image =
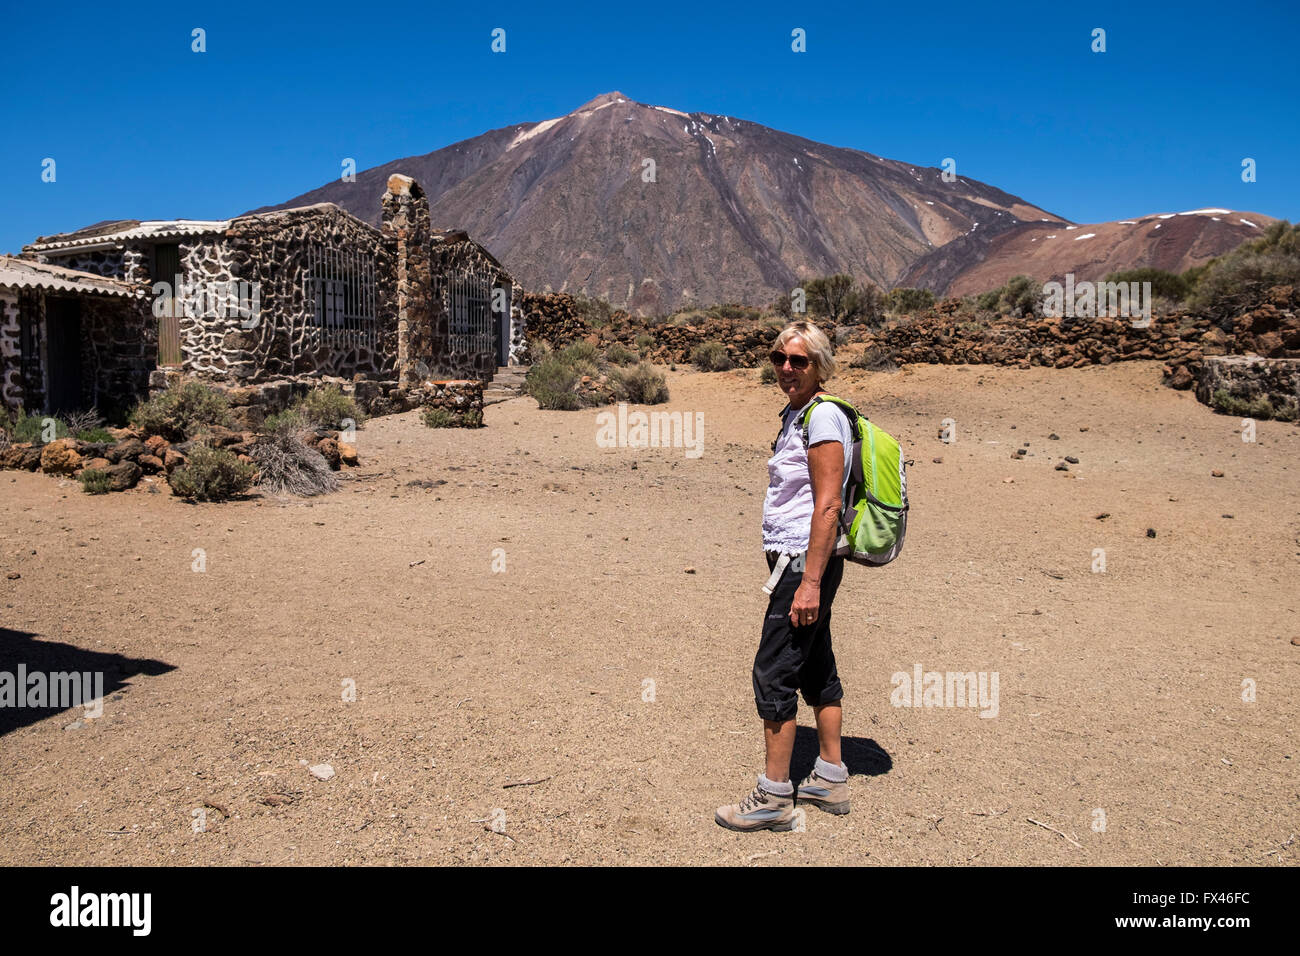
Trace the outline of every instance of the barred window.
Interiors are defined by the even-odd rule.
[[[373,348],[377,347],[377,329],[375,279],[375,257],[371,253],[313,244],[309,247],[305,285],[305,301],[308,325],[318,330],[320,344],[338,347],[363,346]]]
[[[464,274],[440,277],[437,281],[445,298],[448,312],[449,351],[453,354],[473,355],[479,353],[490,353],[494,351],[495,343],[491,311],[491,283],[485,278]]]

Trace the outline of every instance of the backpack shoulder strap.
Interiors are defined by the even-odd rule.
[[[771,447],[773,454],[775,454],[777,446],[780,436],[786,425],[786,415],[790,410],[790,406],[788,402],[779,414],[782,424],[777,436],[772,442]]]
[[[815,395],[804,415],[802,426],[802,438],[805,449],[809,447],[809,431],[811,415],[816,406],[825,400],[839,407],[848,419],[850,426],[850,434],[856,440],[861,440],[863,436],[859,432],[858,418],[859,414],[852,404],[841,398],[829,395],[820,396]]]

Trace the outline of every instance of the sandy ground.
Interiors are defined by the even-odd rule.
[[[749,672],[765,606],[759,526],[768,452],[783,397],[751,372],[669,374],[673,410],[704,413],[704,450],[598,448],[595,412],[542,412],[526,397],[489,408],[483,430],[426,430],[413,413],[372,421],[357,435],[363,466],[330,498],[192,505],[146,489],[91,499],[73,483],[26,473],[0,472],[0,665],[107,671],[103,717],[78,722],[81,710],[0,712],[0,863],[137,864],[689,863],[756,864],[1295,864],[1300,843],[1278,850],[1299,827],[1295,734],[1300,663],[1300,427],[1263,421],[1254,444],[1241,441],[1240,424],[1160,385],[1158,364],[1128,363],[1076,370],[921,367],[895,374],[848,373],[831,383],[909,447],[913,507],[904,555],[884,570],[847,566],[832,625],[846,694],[845,743],[853,796],[848,817],[809,812],[804,832],[735,834],[713,823],[713,808],[747,794],[762,764]],[[894,707],[892,676],[922,670],[998,673],[997,716],[969,707]],[[806,773],[816,752],[810,713],[802,708],[795,774]],[[325,763],[338,775],[319,781],[303,766]],[[956,421],[956,442],[938,440],[942,419]],[[1052,468],[1067,453],[1081,459],[1067,474]]]

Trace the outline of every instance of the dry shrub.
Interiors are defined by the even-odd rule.
[[[284,431],[256,442],[249,454],[257,464],[261,475],[258,486],[275,495],[287,494],[306,497],[335,492],[338,488],[338,481],[322,454],[293,435]]]

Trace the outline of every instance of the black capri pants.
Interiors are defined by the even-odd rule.
[[[830,628],[831,606],[842,576],[845,558],[832,556],[821,579],[818,621],[810,625],[796,627],[791,622],[789,614],[794,595],[802,581],[803,573],[788,565],[770,597],[753,669],[753,687],[758,714],[762,719],[776,721],[794,719],[797,711],[797,695],[801,692],[807,705],[818,706],[842,700],[843,693],[832,648]],[[777,559],[773,553],[766,553],[769,572],[773,570]]]

